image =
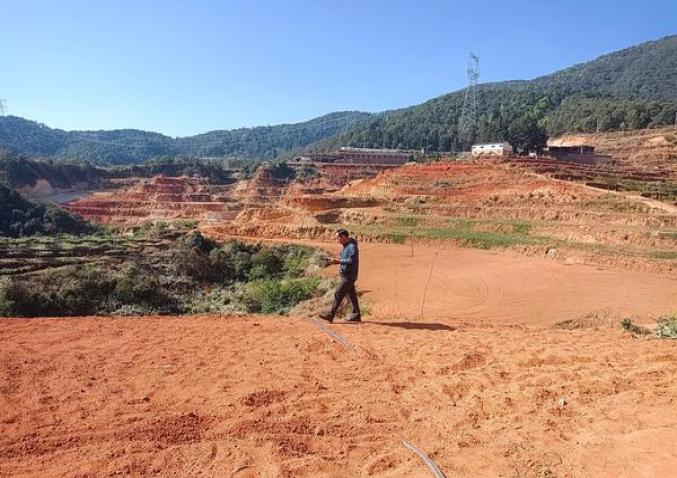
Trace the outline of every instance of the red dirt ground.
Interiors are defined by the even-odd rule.
[[[448,476],[603,477],[666,477],[677,476],[676,341],[632,337],[618,328],[616,318],[629,313],[641,323],[677,308],[677,282],[665,276],[595,268],[473,250],[418,247],[412,260],[409,246],[365,245],[362,249],[362,277],[359,285],[372,312],[361,326],[330,326],[357,346],[356,354],[343,348],[302,318],[199,316],[194,317],[113,319],[101,318],[6,320],[0,322],[0,476],[128,476],[339,477],[353,476],[416,477],[432,476],[417,457],[401,445],[406,438],[429,454]],[[423,317],[419,317],[422,296],[434,254],[438,254],[427,291]],[[553,327],[569,318],[571,330]]]

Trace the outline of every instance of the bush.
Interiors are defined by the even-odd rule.
[[[35,203],[26,199],[15,191],[0,185],[0,225],[0,235],[6,235],[10,237],[28,236],[42,233],[47,234],[67,233],[81,235],[95,232],[101,228],[89,223],[80,217],[72,215],[54,206]]]
[[[213,277],[216,282],[226,283],[241,282],[245,281],[249,278],[251,270],[253,266],[252,259],[252,255],[257,253],[261,247],[254,245],[250,245],[237,241],[233,241],[220,248],[212,250],[209,257]]]
[[[118,278],[110,299],[114,303],[119,303],[123,306],[135,306],[141,310],[165,310],[169,311],[176,310],[176,301],[171,297],[166,289],[160,283],[157,274],[149,270],[144,270],[135,264],[129,264]]]
[[[203,253],[208,254],[212,250],[218,246],[214,240],[204,237],[201,233],[197,231],[193,231],[185,236],[183,241],[186,246],[190,248],[195,249]]]
[[[657,336],[661,338],[677,338],[677,315],[667,315],[662,317],[658,320],[658,324],[656,332]]]
[[[279,248],[269,247],[271,248],[265,248],[259,251],[251,257],[251,268],[249,272],[249,277],[254,280],[278,277],[281,275],[284,266],[283,251]]]
[[[306,247],[290,246],[264,246],[233,241],[220,247],[199,235],[192,235],[184,239],[177,241],[167,250],[163,247],[153,254],[137,256],[135,249],[127,250],[128,244],[123,241],[114,245],[114,251],[131,253],[134,259],[121,264],[115,261],[108,264],[112,270],[100,265],[82,265],[48,269],[19,277],[0,279],[0,316],[65,316],[107,314],[124,315],[137,315],[157,313],[210,312],[246,312],[285,313],[299,302],[314,296],[318,288],[319,278],[308,276],[327,254]],[[70,250],[75,257],[87,257],[90,251],[109,251],[100,243],[111,239],[90,237],[86,243],[67,236],[45,243],[37,239],[30,239],[37,250],[43,251],[46,244],[49,248],[61,247],[64,253]]]
[[[0,317],[8,317],[12,316],[13,306],[13,302],[8,298],[9,279],[5,278],[0,279]]]
[[[100,312],[100,306],[106,299],[115,286],[115,282],[100,270],[92,268],[84,268],[68,267],[58,273],[19,279],[15,278],[11,279],[6,289],[6,298],[12,303],[11,308],[13,315],[27,317],[93,315]]]
[[[272,177],[276,179],[287,180],[292,180],[295,178],[296,174],[295,170],[289,166],[286,162],[282,161],[274,163],[270,167],[270,173]]]
[[[245,291],[244,302],[248,312],[275,313],[285,313],[300,302],[307,299],[311,298],[316,292],[320,283],[320,279],[316,277],[308,277],[304,278],[299,278],[275,280],[261,280],[252,282],[248,284]]]
[[[149,313],[149,309],[136,305],[129,305],[125,304],[116,309],[111,311],[111,315],[120,316],[135,316],[146,315]]]
[[[246,311],[242,300],[242,292],[241,287],[214,287],[209,292],[196,294],[188,303],[186,308],[189,313],[238,313]]]
[[[326,265],[330,255],[327,251],[319,250],[304,246],[287,246],[285,250],[283,270],[285,275],[289,277],[299,277],[303,275],[315,272]]]
[[[295,179],[298,181],[303,182],[309,181],[318,177],[319,177],[319,171],[315,168],[311,166],[306,165],[298,171],[297,170]]]
[[[189,247],[182,245],[173,251],[172,263],[178,275],[186,276],[197,281],[211,281],[215,279],[216,272],[212,266],[210,255],[207,255],[198,248]]]

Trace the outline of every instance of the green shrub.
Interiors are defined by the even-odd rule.
[[[12,311],[14,315],[26,317],[92,315],[100,313],[100,305],[106,300],[116,284],[108,275],[97,269],[88,267],[84,268],[68,267],[56,273],[46,274],[19,279],[13,278],[6,289],[6,298],[12,302]]]
[[[225,283],[242,282],[248,279],[253,265],[252,256],[260,250],[259,246],[246,244],[238,241],[233,241],[220,248],[214,249],[210,252],[209,259],[213,278],[216,282]]]
[[[254,281],[247,284],[245,291],[244,302],[248,312],[274,313],[285,313],[300,302],[310,298],[314,295],[317,290],[320,283],[320,279],[316,277],[307,277],[303,278],[295,278],[276,280],[274,279]]]
[[[5,278],[0,278],[0,317],[8,317],[12,316],[13,306],[13,302],[8,298],[9,279]]]
[[[210,281],[214,280],[216,272],[212,266],[211,256],[204,253],[198,248],[187,247],[184,245],[174,250],[172,256],[172,264],[178,275],[186,276],[199,282],[206,281]]]
[[[657,336],[661,338],[677,338],[677,315],[668,315],[661,317],[658,321],[658,325],[656,331]]]
[[[136,316],[147,315],[152,312],[156,312],[150,310],[147,308],[137,305],[130,305],[126,304],[116,308],[118,309],[111,310],[110,314],[117,316]]]
[[[328,252],[304,246],[289,246],[285,249],[283,270],[285,275],[289,277],[299,277],[305,274],[311,273],[318,270],[326,264],[329,256]]]
[[[171,311],[176,310],[176,302],[166,289],[160,282],[157,274],[150,270],[145,270],[135,264],[129,264],[117,279],[114,290],[112,292],[110,299],[113,303],[120,303],[121,305],[136,306],[142,310],[152,310],[150,311],[162,310]]]
[[[52,268],[19,277],[0,279],[0,316],[64,316],[104,314],[137,315],[157,313],[212,312],[248,312],[284,313],[301,301],[314,296],[320,279],[308,276],[321,264],[326,253],[309,248],[289,245],[279,246],[265,246],[234,241],[220,247],[196,234],[185,239],[178,240],[167,249],[164,244],[154,252],[144,244],[141,255],[134,238],[106,245],[107,237],[78,238],[70,236],[53,237],[46,243],[39,238],[23,239],[7,239],[13,246],[34,248],[37,257],[58,247],[63,254],[71,254],[86,263],[91,253],[107,255],[114,252],[116,257],[130,254],[128,262],[109,261],[106,265],[72,266]]]
[[[242,299],[243,295],[242,287],[234,286],[229,287],[215,287],[205,293],[199,292],[189,300],[185,308],[190,313],[234,313],[247,312]]]
[[[282,273],[284,264],[283,251],[277,247],[271,247],[267,248],[264,248],[256,253],[251,257],[251,264],[252,266],[249,272],[249,277],[253,280],[279,277]]]
[[[272,177],[276,179],[287,180],[291,180],[295,178],[296,174],[295,170],[291,167],[284,161],[276,162],[270,166],[270,173]]]
[[[81,218],[70,214],[54,206],[35,203],[26,199],[15,191],[0,185],[0,235],[6,235],[12,237],[30,236],[37,234],[48,234],[67,233],[80,235],[95,232],[99,227],[89,223]]]
[[[296,172],[296,180],[301,182],[305,182],[320,176],[319,175],[319,171],[315,168],[311,166],[307,165]]]
[[[222,283],[232,281],[235,274],[234,267],[232,261],[232,255],[222,248],[216,248],[210,252],[209,257],[210,267],[212,271],[214,281]]]
[[[398,244],[405,244],[406,242],[406,235],[402,233],[388,233],[387,235],[386,233],[386,238],[393,243]]]
[[[203,253],[208,254],[212,250],[218,246],[214,240],[204,237],[199,231],[194,231],[184,236],[183,242],[187,247],[198,250]]]

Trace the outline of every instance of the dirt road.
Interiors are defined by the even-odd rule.
[[[353,354],[306,320],[282,317],[85,318],[67,319],[0,320],[0,476],[86,477],[91,476],[347,477],[431,477],[419,458],[401,445],[405,438],[428,453],[449,477],[668,477],[677,476],[677,413],[677,352],[675,341],[634,338],[616,326],[593,321],[574,323],[587,328],[560,330],[552,324],[607,307],[647,318],[675,308],[675,282],[660,276],[611,271],[463,249],[418,248],[412,260],[408,246],[363,245],[361,286],[374,313],[360,326],[330,326],[356,346]],[[422,319],[419,304],[437,251]]]

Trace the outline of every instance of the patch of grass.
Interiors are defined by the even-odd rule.
[[[416,227],[421,222],[421,218],[416,216],[401,216],[396,219],[396,224],[403,227]]]
[[[649,330],[643,327],[637,325],[633,323],[631,319],[625,317],[620,323],[621,328],[632,333],[639,335],[646,335],[651,334]]]
[[[643,213],[648,212],[650,208],[646,205],[637,201],[628,200],[616,194],[608,193],[588,200],[581,203],[584,207],[596,209],[603,209],[615,212],[620,212],[624,213],[631,212]]]
[[[677,338],[677,315],[667,315],[659,318],[657,326],[656,333],[659,338]]]
[[[382,237],[383,237],[390,242],[397,244],[405,244],[407,239],[407,235],[403,233],[391,233],[387,232],[382,235]]]
[[[522,234],[501,233],[497,232],[477,231],[462,225],[459,227],[419,227],[413,230],[412,234],[414,238],[421,239],[448,240],[452,240],[456,241],[462,245],[468,247],[484,249],[490,249],[498,247],[508,247],[520,244],[537,244],[543,242],[544,238],[534,237]],[[403,241],[408,235],[405,231],[394,231],[390,230],[381,232],[376,231],[376,234],[387,239],[396,239],[401,237]]]
[[[677,251],[653,251],[648,254],[648,257],[655,259],[666,260],[677,260]]]
[[[462,218],[445,219],[438,225],[424,225],[425,218],[418,216],[399,216],[387,224],[375,225],[361,225],[351,224],[350,228],[356,232],[378,238],[395,243],[402,244],[411,238],[417,239],[450,240],[455,241],[464,246],[474,248],[489,249],[497,247],[508,247],[521,244],[545,244],[548,238],[530,235],[532,224],[524,221],[513,220],[501,221],[481,221]],[[415,222],[415,226],[409,227],[407,226]],[[333,225],[337,228],[341,225]]]
[[[530,234],[532,228],[532,224],[530,223],[525,222],[521,221],[516,221],[509,223],[512,225],[513,229],[512,233],[517,234],[526,235]]]

